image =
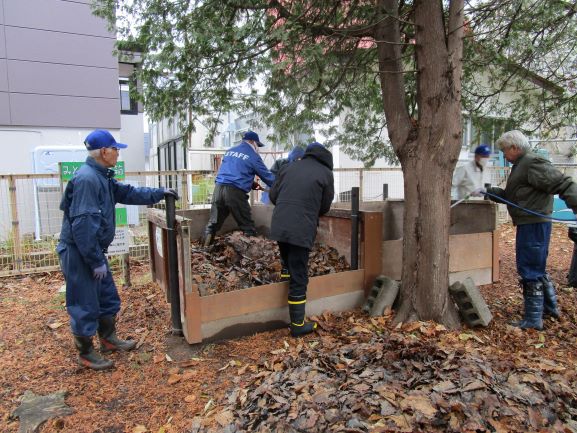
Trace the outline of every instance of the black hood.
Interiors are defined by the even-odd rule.
[[[303,159],[308,158],[314,158],[321,163],[327,167],[331,170],[333,170],[333,157],[331,152],[322,145],[316,143],[313,145],[309,145],[306,150]]]

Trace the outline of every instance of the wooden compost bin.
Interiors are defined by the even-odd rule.
[[[496,227],[497,215],[497,205],[489,201],[481,200],[471,200],[462,203],[451,209],[450,224],[449,252],[449,278],[450,284],[456,281],[460,281],[470,276],[477,285],[491,284],[499,279],[499,241]],[[363,202],[360,206],[361,210],[383,212],[382,252],[382,274],[397,280],[401,279],[402,264],[403,222],[404,200],[389,200],[379,202]]]
[[[252,334],[264,330],[288,326],[288,311],[287,304],[288,282],[276,283],[206,296],[201,296],[192,275],[191,254],[191,242],[200,238],[209,217],[209,209],[177,211],[176,237],[179,275],[180,311],[184,336],[188,343],[196,343]],[[360,213],[359,230],[359,269],[319,276],[310,278],[307,295],[307,315],[318,315],[325,311],[347,311],[361,306],[376,277],[381,273],[382,255],[383,211],[364,211]],[[167,247],[167,225],[164,210],[148,209],[149,242],[153,280],[157,281],[164,289],[169,302]],[[321,218],[317,235],[317,240],[336,249],[350,261],[351,219],[349,210],[333,210]],[[259,234],[269,235],[273,206],[258,205],[251,209]],[[236,228],[232,218],[228,218],[220,233],[225,233]]]

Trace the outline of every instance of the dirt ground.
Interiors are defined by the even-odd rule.
[[[26,389],[42,395],[66,390],[66,404],[75,411],[72,415],[48,420],[39,428],[40,432],[168,433],[200,431],[198,420],[218,431],[227,423],[217,417],[230,403],[232,390],[253,390],[261,378],[278,369],[279,354],[297,344],[284,329],[221,343],[192,346],[169,334],[170,310],[159,287],[151,282],[147,263],[140,263],[132,268],[133,287],[120,290],[123,305],[119,318],[119,333],[121,337],[131,336],[139,342],[134,352],[111,354],[117,368],[108,372],[94,372],[77,366],[62,294],[57,293],[63,283],[59,272],[0,280],[0,432],[18,432],[19,420],[10,418]],[[486,429],[451,418],[450,429],[418,416],[416,408],[402,423],[394,415],[382,417],[380,426],[369,431],[429,431],[458,431],[574,431],[576,415],[574,395],[577,336],[575,291],[565,284],[574,244],[567,239],[565,226],[554,225],[548,265],[549,272],[557,283],[563,318],[559,322],[547,321],[544,332],[521,331],[507,325],[508,320],[519,317],[522,301],[514,265],[514,228],[505,224],[500,231],[501,280],[497,283],[482,287],[482,292],[494,316],[493,323],[485,329],[447,331],[432,324],[394,326],[387,318],[379,322],[380,334],[389,335],[396,341],[418,341],[428,346],[457,351],[462,356],[473,356],[482,364],[500,371],[507,368],[532,374],[530,382],[544,389],[563,386],[564,392],[548,393],[551,406],[554,396],[564,399],[572,410],[557,404],[548,420],[532,412],[531,406],[539,404],[529,400],[525,403],[501,395],[499,405],[512,407],[509,415],[494,419]],[[357,333],[370,333],[377,323],[358,311],[320,317],[321,333],[308,336],[298,343],[319,356],[345,341],[339,337],[347,335],[347,343]],[[399,384],[408,394],[415,386],[406,382]],[[350,426],[338,431],[367,431],[367,429]],[[403,403],[387,397],[395,407],[403,408]],[[312,426],[292,431],[319,431]],[[490,388],[490,374],[482,380]],[[465,406],[476,402],[462,397]],[[365,418],[376,420],[369,412]],[[468,384],[468,391],[478,389]]]

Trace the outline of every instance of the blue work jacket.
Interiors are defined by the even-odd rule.
[[[75,244],[86,263],[93,269],[105,263],[105,251],[114,239],[115,233],[115,204],[147,205],[156,203],[164,197],[164,188],[157,188],[135,187],[121,183],[114,179],[114,170],[108,169],[97,163],[92,157],[88,157],[85,164],[80,167],[66,187],[60,206],[64,214],[60,238],[60,243]]]
[[[251,189],[256,174],[270,187],[274,181],[274,176],[266,166],[258,153],[254,150],[250,144],[246,142],[242,143],[229,149],[225,154],[216,178],[216,183],[224,185],[231,185],[248,193]]]

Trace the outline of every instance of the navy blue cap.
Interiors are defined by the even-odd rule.
[[[314,149],[316,147],[320,147],[324,149],[325,149],[325,146],[320,143],[316,142],[313,142],[309,144],[306,149],[307,153],[310,150]]]
[[[259,147],[264,147],[264,144],[260,142],[258,134],[254,132],[249,130],[250,131],[245,132],[242,138],[244,140],[251,140],[256,142]]]
[[[116,147],[117,148],[127,148],[128,145],[121,143],[116,142],[116,141],[110,132],[106,130],[98,129],[90,133],[86,138],[84,142],[85,145],[88,150],[94,150],[102,148]]]
[[[288,156],[288,160],[291,162],[299,159],[303,157],[304,153],[305,152],[303,148],[299,146],[295,146],[290,152]]]
[[[491,155],[491,149],[486,145],[481,145],[477,146],[474,152],[477,155],[484,156],[482,157],[487,157]]]

